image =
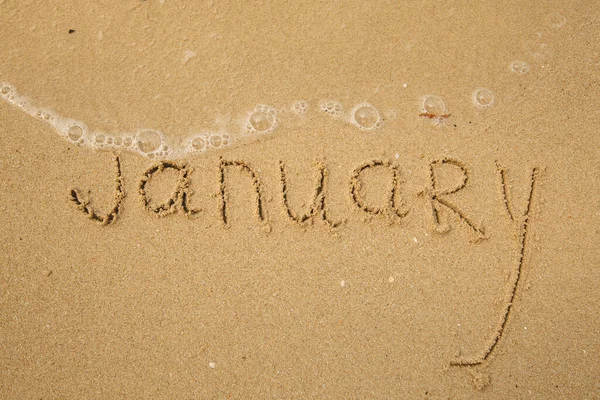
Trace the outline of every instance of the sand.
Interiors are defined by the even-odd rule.
[[[0,398],[338,398],[367,399],[414,398],[600,398],[600,283],[598,144],[600,53],[598,4],[594,2],[372,2],[177,2],[169,0],[106,2],[21,2],[0,0],[0,80],[54,114],[85,123],[89,131],[117,137],[144,129],[159,130],[171,146],[182,148],[198,133],[226,133],[232,143],[177,157],[157,154],[151,159],[123,146],[71,142],[42,119],[31,116],[6,101],[0,101]],[[273,108],[278,124],[267,132],[244,132],[249,117],[260,103]],[[363,103],[378,111],[377,127],[361,129],[368,116],[353,113]],[[421,104],[428,94],[443,100],[444,106]]]

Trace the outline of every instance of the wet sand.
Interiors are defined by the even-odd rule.
[[[80,146],[70,142],[45,123],[0,100],[0,198],[0,364],[0,398],[595,398],[600,394],[598,254],[598,114],[600,59],[596,9],[586,2],[480,4],[465,6],[437,1],[401,6],[394,3],[245,4],[156,1],[62,5],[25,5],[6,0],[0,3],[0,77],[40,106],[110,135],[150,128],[162,131],[177,145],[199,132],[229,132],[233,144],[172,159],[149,158],[122,147]],[[279,125],[270,133],[245,135],[239,130],[258,103],[276,108]],[[381,127],[360,130],[351,112],[364,102],[373,106],[381,115]],[[489,107],[479,107],[472,97],[479,87],[494,95]],[[445,110],[423,108],[423,96],[442,98]],[[322,111],[329,101],[340,103],[339,117]],[[294,113],[293,103],[306,100],[306,114]]]

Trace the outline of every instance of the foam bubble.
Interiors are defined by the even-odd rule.
[[[129,136],[125,136],[123,139],[123,146],[126,147],[131,147],[133,144],[133,139]]]
[[[175,150],[170,147],[166,144],[163,144],[161,148],[157,151],[151,154],[155,154],[157,158],[168,158],[172,156],[175,152]],[[164,141],[164,136],[163,139]]]
[[[28,114],[35,117],[38,110],[32,103],[30,99],[25,96],[19,94],[15,88],[11,84],[7,83],[0,83],[0,98],[3,98],[4,100]],[[55,126],[56,121],[53,119],[48,121],[51,125]]]
[[[439,126],[444,125],[447,123],[447,118],[444,116],[438,116],[431,118],[431,123],[432,121],[433,125]]]
[[[321,102],[321,106],[320,106],[322,111],[335,118],[339,118],[342,114],[343,108],[342,104],[334,100],[329,100]]]
[[[141,152],[145,154],[149,154],[154,152],[158,150],[163,142],[162,136],[160,132],[155,130],[149,129],[145,129],[138,132],[136,136],[136,141],[137,147]]]
[[[3,97],[4,96],[8,97],[13,90],[13,89],[10,85],[6,84],[0,84],[0,93]]]
[[[192,153],[200,153],[206,151],[210,149],[218,149],[223,148],[229,146],[233,142],[233,138],[229,134],[225,132],[205,132],[207,133],[198,134],[189,139],[186,146],[185,152]]]
[[[64,118],[60,118],[56,113],[51,110],[43,109],[38,109],[35,115],[39,118],[44,122],[55,128],[56,128],[59,122],[60,121]]]
[[[211,136],[209,139],[210,146],[216,148],[220,148],[223,144],[223,140],[221,136],[216,134],[215,135],[211,135]]]
[[[251,116],[249,121],[253,129],[259,132],[265,132],[270,130],[273,126],[275,122],[275,118],[272,114],[263,112],[254,112]]]
[[[483,88],[478,88],[473,92],[472,96],[472,100],[474,105],[479,108],[488,108],[493,105],[495,100],[494,95],[489,89]]]
[[[85,131],[83,126],[77,123],[74,123],[67,128],[66,133],[67,138],[72,141],[75,142],[79,141],[84,135]]]
[[[100,134],[96,134],[94,139],[94,143],[98,145],[102,145],[104,144],[106,139],[106,135],[102,133],[98,133]]]
[[[220,148],[224,147],[229,146],[231,139],[231,137],[226,133],[214,133],[209,136],[208,142],[211,148]]]
[[[300,100],[293,103],[291,109],[294,113],[301,115],[305,114],[307,112],[308,108],[308,102],[304,100]]]
[[[510,68],[511,72],[512,72],[519,75],[524,75],[530,72],[530,66],[527,62],[518,60],[515,60],[510,64]]]
[[[566,17],[565,17],[559,13],[555,12],[554,12],[547,15],[546,20],[549,26],[554,29],[559,29],[565,26],[567,22],[567,21]]]
[[[370,130],[375,129],[381,126],[382,120],[378,110],[370,104],[366,103],[362,103],[356,106],[355,106],[351,113],[351,123],[363,130]]]
[[[260,104],[254,108],[253,112],[249,114],[246,126],[246,133],[266,133],[272,131],[276,128],[278,124],[277,119],[277,113],[275,108],[268,105]]]
[[[121,146],[123,143],[123,138],[120,136],[115,136],[114,139],[114,145],[117,146]]]
[[[446,106],[444,102],[440,97],[433,95],[426,95],[421,97],[421,112],[437,116],[446,114]]]
[[[206,150],[208,146],[207,139],[206,137],[202,136],[197,136],[193,138],[192,138],[189,144],[189,146],[192,151],[201,152]]]

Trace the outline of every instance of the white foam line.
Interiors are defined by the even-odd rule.
[[[273,132],[277,127],[276,108],[260,104],[251,112],[247,114],[239,138],[224,130],[212,131],[204,131],[192,135],[183,141],[180,148],[175,147],[172,140],[160,130],[145,128],[132,132],[111,133],[100,131],[91,131],[85,122],[62,116],[53,110],[48,108],[38,106],[30,98],[19,93],[12,83],[0,83],[0,99],[22,111],[32,117],[46,123],[62,138],[73,144],[93,149],[118,150],[129,151],[147,158],[174,159],[181,158],[191,154],[196,154],[213,151],[231,146],[237,142],[249,142],[254,138]],[[260,127],[256,129],[250,121],[257,113],[262,113],[263,123],[267,120],[267,127]]]

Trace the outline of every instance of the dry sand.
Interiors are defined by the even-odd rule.
[[[226,130],[237,139],[236,123],[260,103],[277,107],[280,123],[273,132],[236,141],[233,145],[169,161],[151,160],[124,149],[92,149],[67,142],[48,125],[0,101],[0,399],[67,398],[339,398],[360,399],[423,398],[600,398],[599,190],[600,8],[597,1],[417,2],[180,2],[172,0],[72,2],[0,0],[0,78],[39,104],[103,132],[132,132],[141,128],[159,129],[180,145],[192,132]],[[355,104],[371,103],[384,118],[381,128],[363,131],[345,120]],[[442,98],[450,115],[439,127],[420,110],[419,99],[428,93]],[[495,95],[490,108],[475,107],[471,93],[485,87]],[[325,100],[339,101],[347,114],[334,119],[319,108]],[[296,115],[288,109],[297,99],[308,102],[306,115]],[[525,61],[531,69],[523,75],[510,70],[513,60]]]

